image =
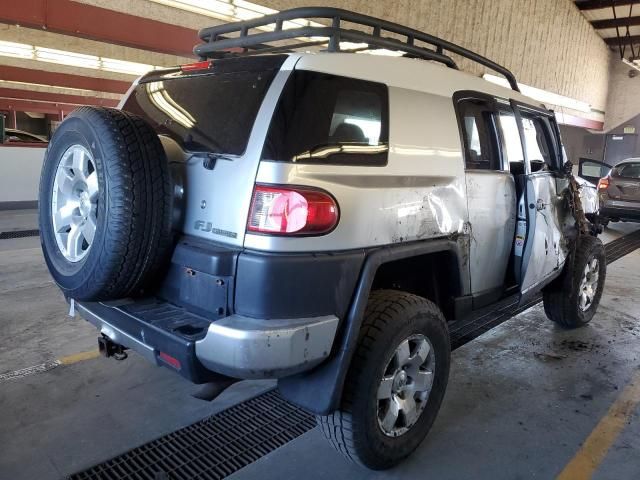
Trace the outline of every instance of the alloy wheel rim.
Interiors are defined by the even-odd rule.
[[[599,263],[598,259],[594,257],[588,261],[584,268],[579,290],[579,306],[582,311],[588,310],[592,305],[597,291],[599,278]]]
[[[97,216],[99,188],[95,162],[92,155],[84,146],[75,144],[69,147],[62,156],[55,172],[51,206],[51,217],[55,239],[58,247],[65,259],[73,263],[81,261],[88,253],[94,240],[97,226]]]
[[[428,338],[420,333],[409,337],[401,342],[388,361],[377,391],[377,415],[379,427],[386,436],[396,437],[405,433],[418,421],[426,406],[433,383],[435,371],[435,353],[432,345]]]

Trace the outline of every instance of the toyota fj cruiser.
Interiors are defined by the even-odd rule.
[[[427,434],[438,412],[448,380],[450,357],[448,324],[508,304],[523,303],[542,290],[547,317],[565,327],[578,327],[592,320],[603,289],[606,265],[602,246],[585,217],[597,210],[596,192],[580,186],[570,174],[553,112],[520,93],[513,73],[476,53],[408,27],[342,10],[316,7],[291,10],[253,20],[202,29],[198,63],[149,72],[133,85],[118,109],[83,107],[70,114],[54,133],[45,158],[40,188],[40,228],[45,259],[53,277],[76,312],[100,329],[99,347],[108,356],[124,357],[128,348],[196,383],[214,384],[216,392],[237,379],[276,378],[283,397],[317,414],[319,425],[332,444],[349,458],[374,469],[388,468],[410,454]],[[503,74],[512,88],[504,88],[458,70],[454,57]]]

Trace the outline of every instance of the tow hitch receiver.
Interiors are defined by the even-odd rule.
[[[117,360],[123,360],[127,358],[126,348],[114,342],[106,336],[102,335],[103,336],[98,337],[98,345],[100,354],[101,354],[107,358],[113,357]]]

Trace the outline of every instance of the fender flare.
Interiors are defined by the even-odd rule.
[[[470,236],[459,234],[451,237],[427,240],[384,247],[368,252],[358,280],[346,318],[341,322],[333,348],[333,352],[329,359],[311,371],[280,379],[277,386],[286,400],[319,415],[327,415],[339,408],[345,379],[354,353],[357,346],[358,337],[369,295],[377,270],[382,265],[389,262],[432,253],[449,252],[454,253],[458,264],[461,295],[469,294],[470,285],[468,259]]]

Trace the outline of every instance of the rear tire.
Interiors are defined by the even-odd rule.
[[[543,290],[544,309],[548,318],[564,328],[576,328],[586,325],[593,317],[599,304],[604,286],[606,275],[606,256],[602,242],[594,236],[579,236],[577,248],[574,253],[567,261],[562,274]]]
[[[115,109],[91,107],[81,107],[70,114],[57,129],[47,149],[40,182],[39,205],[39,224],[45,261],[55,281],[67,297],[88,301],[113,299],[140,294],[151,285],[168,258],[172,244],[171,218],[172,200],[171,181],[167,159],[157,134],[143,119]]]
[[[447,323],[437,306],[424,298],[398,291],[380,290],[372,293],[366,310],[357,348],[346,378],[340,409],[332,414],[317,417],[317,421],[325,436],[334,447],[348,459],[366,467],[377,470],[390,468],[411,454],[427,435],[438,413],[447,385],[450,361],[450,344]],[[409,358],[404,369],[400,364],[400,358]],[[392,406],[402,405],[401,410],[392,410]],[[412,414],[411,403],[417,408]]]

